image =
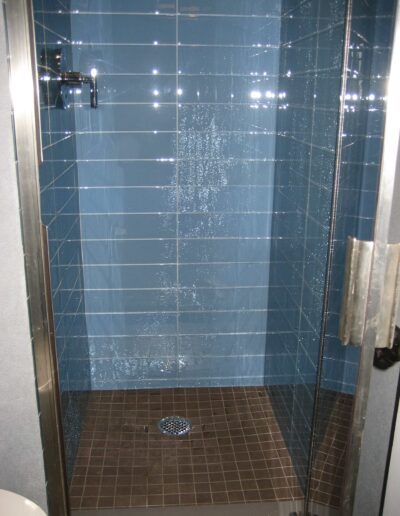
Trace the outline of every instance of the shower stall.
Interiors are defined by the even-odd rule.
[[[232,514],[243,514],[243,503],[256,514],[297,513],[346,514],[343,489],[350,455],[349,448],[360,362],[360,347],[343,346],[339,338],[339,317],[345,273],[346,240],[350,236],[363,240],[373,240],[385,120],[386,100],[396,3],[390,0],[33,0],[42,159],[39,170],[41,221],[46,225],[66,474],[71,514],[94,514],[93,510],[131,508],[133,513],[187,514],[205,507],[214,514],[228,504]]]

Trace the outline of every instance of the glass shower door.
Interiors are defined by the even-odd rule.
[[[388,135],[386,101],[391,99],[387,91],[390,74],[392,47],[397,1],[371,2],[368,7],[356,0],[348,5],[348,53],[345,57],[346,74],[343,95],[342,125],[338,153],[339,158],[336,199],[337,205],[333,230],[331,251],[331,265],[328,271],[330,286],[327,298],[326,324],[322,334],[321,367],[314,419],[314,430],[309,499],[311,508],[317,503],[327,506],[330,514],[352,514],[355,487],[360,456],[360,441],[363,429],[374,346],[372,331],[365,331],[363,346],[344,346],[339,339],[339,321],[344,285],[347,240],[349,236],[376,243],[375,260],[384,262],[382,251],[388,241],[389,222],[392,199],[394,170],[384,164],[386,151],[392,156],[397,152],[384,133]],[[368,303],[374,304],[381,295],[371,288]],[[378,302],[380,311],[390,309],[382,302]],[[375,318],[369,310],[364,323]],[[383,285],[382,269],[379,277],[378,284]],[[393,125],[390,133],[396,134]]]

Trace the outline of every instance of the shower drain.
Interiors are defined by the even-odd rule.
[[[185,435],[190,432],[192,428],[192,424],[190,420],[179,416],[169,416],[161,419],[158,423],[158,427],[161,433],[171,436],[181,436]]]

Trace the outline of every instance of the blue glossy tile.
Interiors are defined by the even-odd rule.
[[[163,104],[159,104],[157,98],[157,107],[153,104],[140,105],[130,104],[104,104],[100,101],[99,109],[94,110],[89,107],[89,97],[87,97],[85,106],[75,108],[76,123],[81,131],[94,132],[103,132],[101,133],[124,131],[132,132],[139,131],[175,131],[176,127],[176,109],[174,105]]]
[[[73,240],[79,241],[81,236],[80,231],[80,218],[78,214],[71,215],[63,212],[58,216],[54,217],[49,227],[49,234],[50,240],[52,239],[60,241],[66,238]]]
[[[375,218],[375,213],[377,202],[377,191],[363,191],[361,195],[360,201],[359,216],[362,218]]]
[[[239,239],[232,240],[220,239],[215,239],[187,240],[183,239],[179,241],[179,258],[181,263],[218,262],[233,262],[237,261],[246,262],[252,261],[254,262],[269,261],[270,251],[270,240],[250,239],[243,240]]]
[[[79,163],[79,187],[115,187],[144,186],[171,186],[176,184],[176,166],[174,163],[154,161],[142,162],[135,162],[119,160],[114,162],[83,162]]]
[[[395,5],[394,0],[388,0],[384,2],[375,1],[368,4],[361,0],[356,0],[354,3],[353,10],[354,16],[368,16],[373,19],[376,15],[382,16],[387,15],[392,15],[394,11]]]
[[[238,115],[242,112],[246,112],[246,108],[239,109],[235,104],[245,103],[254,104],[255,99],[262,105],[263,101],[271,105],[276,104],[281,87],[278,91],[278,79],[274,77],[255,76],[229,76],[207,75],[184,76],[179,75],[179,87],[182,91],[179,99],[181,103],[219,103],[230,104],[230,108]]]
[[[281,2],[278,0],[273,1],[265,0],[222,0],[215,2],[212,0],[179,0],[179,12],[186,14],[210,14],[233,15],[264,16],[270,15],[273,16],[280,16]]]
[[[35,9],[42,9],[46,11],[50,11],[54,9],[58,10],[67,8],[67,9],[71,7],[71,0],[39,0],[35,5]]]
[[[189,387],[193,386],[200,387],[221,387],[242,386],[246,386],[263,385],[263,377],[231,376],[220,378],[201,378],[194,381],[190,378],[177,378],[177,385],[180,387]]]
[[[65,338],[86,337],[86,326],[87,322],[86,317],[84,313],[79,313],[75,314],[62,314],[63,323],[60,327],[59,336]]]
[[[122,188],[108,189],[101,188],[97,189],[80,189],[80,208],[82,213],[92,213],[96,214],[109,213],[119,213],[176,212],[176,193],[174,188],[134,188],[124,189]]]
[[[65,164],[66,160],[72,162],[76,160],[77,147],[75,138],[68,137],[64,139],[58,140],[53,144],[49,147],[43,149],[43,157],[45,161],[57,161],[57,162],[61,161]]]
[[[55,193],[53,188],[48,188],[41,192],[41,198],[42,216],[46,217],[48,216],[51,218],[55,212]]]
[[[294,331],[297,329],[298,321],[298,310],[287,310],[282,311],[269,312],[270,316],[268,319],[268,331],[274,332],[285,331]]]
[[[65,138],[68,133],[66,132],[71,131],[70,138],[74,139],[75,121],[75,114],[74,109],[70,108],[66,109],[50,109],[48,115],[49,131],[51,131],[51,139],[53,143],[61,138]]]
[[[107,43],[116,44],[126,43],[133,44],[153,44],[155,40],[160,44],[175,44],[176,40],[176,22],[174,17],[168,16],[155,16],[142,15],[128,16],[123,13],[107,12],[109,13],[92,13],[88,14],[80,13],[73,13],[70,15],[74,35],[77,41],[87,44]],[[52,27],[62,24],[62,18],[69,15],[48,15],[47,18]]]
[[[314,131],[312,138],[312,144],[334,151],[336,144],[336,140],[337,126],[339,117],[337,111],[315,110],[313,115]]]
[[[265,362],[264,376],[266,385],[293,385],[295,382],[295,369],[294,365],[292,361],[286,357],[278,355],[276,358],[276,364],[271,365],[271,362]]]
[[[176,76],[172,75],[171,76],[161,75],[136,75],[133,77],[130,75],[111,75],[109,70],[107,75],[101,75],[99,78],[99,100],[101,104],[106,103],[118,103],[139,102],[152,103],[156,102],[163,103],[175,103],[177,96]],[[131,124],[136,122],[133,118],[134,112],[129,116]],[[157,68],[157,63],[148,72]],[[137,74],[138,73],[135,68],[131,69]],[[113,109],[118,108],[114,104]],[[102,106],[103,111],[106,106]]]
[[[56,317],[61,314],[64,310],[66,313],[75,313],[79,310],[81,305],[84,301],[83,296],[83,290],[59,290],[54,294],[53,305],[53,309]],[[64,346],[67,346],[68,351],[73,357],[74,355],[71,348],[71,343],[63,342]],[[84,348],[81,342],[80,346],[83,350]]]
[[[343,23],[346,15],[345,8],[346,10],[346,4],[345,0],[331,0],[333,1],[319,3],[320,8],[319,15],[320,19],[320,23],[319,28],[323,30],[328,27],[335,25],[339,23]]]
[[[173,134],[163,133],[154,134],[138,133],[129,134],[121,133],[111,133],[91,134],[77,134],[77,150],[79,159],[100,161],[105,160],[150,160],[169,161],[174,160],[175,137]],[[74,160],[75,150],[69,146],[64,141],[59,143],[56,150],[57,154],[64,156],[68,160]]]
[[[237,185],[250,186],[254,185],[267,186],[273,186],[274,178],[274,161],[257,161],[234,159],[230,158],[223,161],[210,158],[204,157],[199,147],[199,159],[193,160],[186,160],[181,164],[184,168],[184,174],[180,174],[180,185],[200,186]],[[207,144],[208,147],[213,144]],[[196,141],[202,141],[201,139]]]
[[[279,73],[279,53],[278,49],[272,48],[264,48],[260,50],[244,47],[240,48],[224,47],[192,46],[179,46],[178,52],[179,73],[183,75],[187,74],[220,75],[218,74],[237,75],[248,75],[264,77],[277,77]]]
[[[179,304],[181,312],[190,311],[234,310],[238,311],[255,309],[260,310],[268,310],[268,288],[255,288],[233,288],[219,289],[217,288],[207,289],[187,288],[179,292]]]
[[[360,218],[359,221],[358,227],[356,233],[356,237],[363,240],[370,240],[373,238],[374,230],[374,220],[376,219],[372,218],[364,219]]]
[[[108,266],[95,266],[87,267],[83,266],[86,289],[120,289],[137,288],[141,289],[150,288],[172,288],[176,283],[176,265],[151,265],[145,266],[135,265],[119,268]]]
[[[279,41],[280,31],[280,20],[276,18],[219,17],[205,16],[198,17],[181,15],[179,19],[179,24],[178,28],[179,40],[182,45],[189,44],[230,45],[274,45]]]
[[[177,374],[177,365],[176,360],[167,358],[142,359],[134,358],[117,358],[113,359],[100,359],[91,361],[91,373],[95,380],[94,385],[96,389],[131,389],[138,388],[141,382],[145,380],[157,379],[161,380],[165,383],[166,379],[176,378]],[[146,388],[146,385],[141,386]]]
[[[334,172],[335,170],[335,156],[331,148],[325,149],[317,148],[313,148],[313,158],[310,164],[311,169],[310,172],[310,179],[317,185],[319,185],[324,188],[330,190],[332,189]],[[330,147],[333,144],[329,144]]]
[[[177,356],[177,336],[156,336],[124,337],[120,336],[104,337],[93,336],[89,338],[89,352],[91,358],[150,358],[158,356],[161,357],[173,357]]]
[[[129,74],[145,74],[152,76],[166,74],[176,74],[176,51],[174,46],[148,45],[133,45],[121,43],[111,45],[107,45],[103,42],[99,42],[94,45],[87,45],[81,46],[77,45],[73,47],[74,58],[82,69],[87,70],[94,68],[98,69],[99,77],[98,82],[100,97],[102,99],[102,93],[109,83],[110,80],[117,84],[117,88],[116,95],[126,89],[126,81],[136,79]],[[103,84],[103,76],[106,75],[105,81]],[[108,89],[104,97],[107,98]],[[128,73],[127,77],[123,76]]]
[[[393,21],[391,21],[386,18],[377,17],[373,20],[363,17],[356,17],[353,21],[352,25],[354,34],[367,46],[371,48],[374,46],[386,48],[390,47],[392,39],[392,25]]]
[[[336,68],[340,69],[342,62],[342,45],[344,34],[344,28],[342,23],[337,26],[333,26],[327,30],[321,32],[318,37],[318,49],[317,66],[323,66],[329,63],[330,68]]]
[[[176,333],[176,316],[173,314],[164,314],[160,313],[156,314],[149,313],[143,314],[131,314],[127,313],[119,314],[94,314],[86,313],[86,319],[87,327],[89,336],[93,335],[106,336],[119,335],[124,336],[131,335],[135,336],[146,335],[162,335],[160,334],[170,335]]]
[[[270,214],[222,214],[201,214],[197,215],[191,214],[183,214],[179,215],[179,236],[182,238],[191,238],[238,237],[270,237],[270,232],[271,218]]]
[[[235,264],[218,264],[210,265],[206,264],[196,265],[181,265],[180,270],[180,285],[184,287],[191,287],[195,285],[198,287],[217,287],[264,286],[268,285],[268,281],[269,273],[267,264],[255,264],[237,263]]]
[[[81,223],[82,239],[100,239],[106,241],[110,239],[114,239],[151,238],[176,238],[176,215],[172,214],[116,214],[90,215],[82,213],[80,214]]]
[[[218,356],[222,357],[243,355],[264,357],[266,350],[266,344],[265,335],[253,334],[242,335],[191,335],[187,336],[183,335],[179,337],[179,356],[188,356],[204,358]]]
[[[133,2],[130,0],[71,0],[71,9],[83,12],[87,11],[90,12],[106,13],[108,12],[128,14],[129,13],[147,13],[174,14],[176,10],[176,0],[170,0],[166,2],[162,0],[136,0]],[[55,2],[52,0],[46,0],[50,7]]]
[[[61,212],[65,214],[71,213],[75,214],[79,214],[79,192],[75,189],[61,188],[63,189],[55,189],[54,192],[55,208],[55,212],[57,213]]]
[[[62,163],[53,162],[52,167],[54,174],[54,182],[53,184],[54,188],[67,188],[78,187],[78,168],[76,163],[66,165]]]
[[[198,378],[200,382],[209,378],[215,378],[217,386],[225,378],[229,378],[231,383],[239,374],[242,377],[247,377],[254,382],[254,378],[263,378],[263,366],[257,358],[247,357],[219,357],[212,360],[193,357],[181,357],[179,363],[179,376],[182,380],[187,379]]]
[[[293,10],[285,16],[282,25],[282,43],[295,42],[305,40],[311,35],[316,32],[317,24],[321,23],[321,19],[319,17],[318,8],[320,3],[315,1],[307,1],[305,2],[297,2],[297,5],[293,7]],[[305,41],[304,45],[307,45],[307,41]],[[284,8],[283,12],[287,12]]]
[[[39,16],[43,13],[39,13],[37,12],[43,10],[43,0],[33,0],[32,5],[34,12],[35,16]]]
[[[220,133],[211,129],[206,126],[206,131],[201,133],[192,129],[191,127],[183,126],[182,131],[178,138],[179,152],[179,158],[190,163],[184,163],[184,167],[191,166],[192,161],[208,159],[217,159],[223,161],[227,161],[231,159],[254,160],[264,160],[266,153],[270,156],[274,152],[275,144],[275,135],[263,130],[259,134],[250,131],[242,132],[230,132]]]
[[[203,132],[208,130],[213,133],[238,131],[245,132],[252,132],[263,134],[265,130],[268,135],[275,132],[276,108],[276,103],[267,99],[251,103],[247,105],[224,105],[204,104],[188,105],[182,104],[179,110],[180,124],[183,135],[181,139],[181,146],[186,144],[187,139],[190,141],[191,134],[186,135],[185,132]],[[219,144],[224,145],[224,135],[215,134],[220,141]],[[182,90],[182,100],[185,100],[185,91]],[[198,135],[194,134],[197,138],[202,138],[201,134]],[[268,153],[267,156],[273,155],[273,153]],[[209,149],[211,150],[218,151],[218,149]],[[255,90],[258,94],[259,90]]]
[[[55,243],[56,244],[57,260],[58,264],[80,265],[82,260],[81,247],[76,241],[63,240]]]
[[[244,212],[248,213],[253,212],[272,212],[272,202],[273,188],[260,186],[252,187],[239,186],[237,187],[214,187],[181,187],[179,190],[180,208],[182,213],[211,212]]]
[[[296,46],[289,47],[285,54],[284,66],[280,69],[280,73],[287,76],[291,76],[295,74],[299,74],[304,75],[305,73],[307,79],[312,81],[314,79],[312,72],[317,54],[316,47],[311,45],[307,48],[303,48],[300,43]]]
[[[176,242],[173,240],[149,240],[121,241],[117,240],[112,242],[102,241],[86,241],[82,243],[82,258],[85,265],[99,265],[104,264],[121,265],[121,266],[133,264],[168,264],[176,263]]]
[[[274,310],[288,310],[299,309],[298,299],[300,299],[301,292],[300,291],[300,287],[287,285],[283,286],[274,286],[270,284],[268,291],[268,305],[269,309]]]
[[[85,294],[86,313],[150,312],[172,312],[176,311],[177,303],[177,296],[175,290],[171,289],[169,290],[139,290],[131,291],[127,290],[113,291],[106,291],[102,290],[88,291]]]
[[[36,43],[41,46],[48,45],[48,46],[63,45],[67,45],[71,44],[71,28],[69,16],[48,14],[39,22],[44,25],[40,25],[42,30],[38,34],[39,38]],[[35,26],[38,26],[38,20],[36,20]]]

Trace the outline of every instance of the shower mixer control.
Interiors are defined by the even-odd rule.
[[[46,106],[54,107],[63,109],[69,106],[62,89],[63,86],[79,87],[80,88],[84,85],[88,84],[90,89],[90,104],[91,108],[98,108],[97,68],[91,68],[90,74],[86,75],[80,72],[70,71],[62,71],[63,52],[61,47],[56,49],[43,49],[41,53],[41,60],[39,72],[40,83],[43,96],[43,100]]]
[[[92,108],[97,108],[98,104],[97,72],[95,69],[92,69],[90,75],[85,75],[79,72],[65,72],[61,73],[60,80],[61,85],[77,86],[81,86],[84,84],[89,84],[90,90],[90,104]]]

